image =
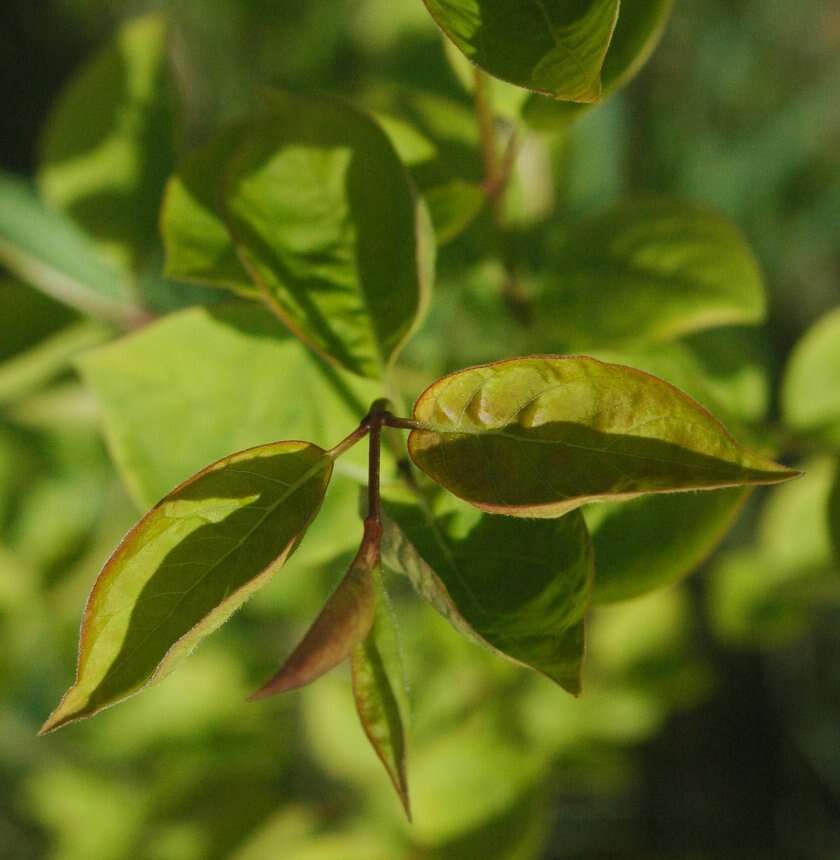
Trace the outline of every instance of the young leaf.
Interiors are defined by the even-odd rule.
[[[448,183],[431,188],[423,194],[428,208],[438,245],[446,244],[462,233],[475,219],[483,209],[486,201],[486,195],[479,184],[460,180],[454,180]]]
[[[324,97],[298,97],[279,93],[271,102],[271,116],[250,128],[227,170],[223,197],[225,215],[240,257],[272,307],[296,334],[340,365],[365,377],[380,378],[423,315],[431,280],[433,239],[426,210],[416,197],[406,173],[385,133],[373,120],[338,101]]]
[[[647,61],[663,34],[673,6],[673,0],[622,0],[617,24],[601,71],[602,89],[602,100],[630,82]],[[522,116],[531,127],[548,132],[561,131],[582,114],[590,109],[591,105],[556,101],[537,95],[531,95],[523,107]]]
[[[445,493],[437,493],[431,502],[391,492],[382,499],[387,516],[383,536],[383,564],[408,576],[421,594],[464,635],[500,655],[541,672],[573,694],[579,693],[584,643],[583,616],[588,606],[593,572],[592,550],[585,524],[579,513],[555,520],[516,520],[482,514]]]
[[[157,239],[157,215],[161,192],[174,161],[175,127],[175,89],[168,69],[165,20],[159,15],[149,15],[127,22],[110,42],[86,64],[61,95],[49,119],[42,142],[39,184],[48,202],[67,212],[120,264],[136,267]]]
[[[351,659],[353,690],[356,707],[362,726],[370,742],[389,775],[407,816],[411,821],[411,812],[406,771],[407,736],[405,727],[408,719],[409,707],[403,668],[395,624],[382,579],[381,569],[378,564],[372,575],[375,592],[375,613],[372,627],[366,638],[353,649]]]
[[[366,537],[343,579],[305,635],[302,641],[274,676],[249,698],[256,700],[305,686],[343,662],[369,634],[374,621],[376,595],[373,577],[378,564],[378,549],[368,540],[366,530]]]
[[[141,318],[143,314],[133,301],[126,277],[102,259],[94,245],[67,217],[46,208],[30,185],[22,180],[0,171],[0,263],[30,285],[57,300],[90,315],[121,324],[129,324]]]
[[[603,214],[572,229],[557,260],[553,286],[540,298],[538,313],[541,330],[565,348],[617,347],[631,343],[669,340],[696,330],[722,325],[759,323],[765,316],[765,300],[762,277],[752,252],[736,227],[721,216],[701,206],[663,199],[644,198],[620,204]]]
[[[424,428],[411,431],[408,442],[411,459],[437,483],[484,511],[522,517],[558,517],[590,501],[626,500],[643,494],[782,482],[800,474],[742,449],[717,420],[691,398],[664,381],[635,369],[578,356],[534,356],[481,365],[451,374],[430,386],[415,403],[414,418]]]
[[[630,599],[676,582],[691,573],[713,552],[731,526],[749,494],[750,489],[734,488],[725,490],[676,496],[651,495],[623,503],[604,504],[585,508],[584,514],[591,533],[597,565],[593,591],[593,601],[600,604]]]
[[[43,727],[42,733],[94,714],[160,680],[207,635],[217,628],[280,568],[299,543],[320,506],[332,472],[333,460],[324,450],[307,442],[278,442],[233,454],[206,468],[167,495],[130,531],[102,570],[88,600],[83,619],[76,680]]]
[[[124,338],[85,354],[80,363],[84,379],[94,392],[102,412],[105,435],[114,460],[135,501],[142,507],[150,506],[172,487],[205,464],[234,451],[263,443],[279,436],[308,439],[325,447],[335,443],[343,428],[355,426],[371,401],[383,394],[379,386],[334,369],[289,335],[263,307],[247,303],[228,303],[208,308],[196,308],[172,314]],[[339,470],[366,476],[367,457],[361,445],[339,460]]]
[[[805,335],[795,348],[786,371],[782,389],[782,410],[786,421],[793,429],[812,436],[835,447],[840,446],[840,356],[840,309],[836,309],[819,320]]]
[[[601,94],[601,70],[618,16],[619,0],[587,0],[583,3],[547,2],[543,0],[424,0],[429,12],[443,31],[471,62],[496,77],[530,90],[564,100],[579,102],[596,102]]]

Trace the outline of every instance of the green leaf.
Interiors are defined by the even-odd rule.
[[[592,600],[598,604],[630,599],[676,582],[694,571],[715,549],[733,523],[749,493],[748,489],[734,488],[705,493],[643,497],[623,503],[610,503],[586,508],[584,512],[591,533],[597,565]]]
[[[27,182],[0,171],[0,263],[22,280],[55,299],[88,314],[122,324],[130,324],[139,320],[143,314],[133,303],[126,277],[103,260],[92,243],[67,217],[47,209]]]
[[[265,443],[278,436],[309,439],[325,447],[333,445],[366,414],[370,402],[383,394],[378,386],[340,372],[320,360],[295,339],[287,335],[269,313],[257,304],[226,304],[208,308],[194,308],[171,315],[113,343],[85,354],[79,363],[85,380],[100,402],[108,447],[135,501],[146,508],[197,469],[231,451]],[[339,460],[339,471],[361,478],[366,476],[367,456],[360,445]]]
[[[381,567],[377,566],[373,573],[375,593],[375,613],[372,626],[366,638],[353,649],[351,659],[353,690],[356,707],[364,731],[391,780],[410,822],[411,812],[406,771],[407,739],[405,726],[408,720],[409,708],[406,686],[395,622],[382,579]]]
[[[840,446],[840,356],[840,309],[836,309],[819,320],[805,335],[794,349],[785,374],[782,389],[782,409],[785,420],[793,429],[835,447]]]
[[[664,341],[714,326],[761,323],[766,312],[762,275],[747,243],[734,225],[718,214],[698,205],[656,198],[643,198],[626,202],[572,229],[557,257],[553,284],[540,298],[537,311],[541,330],[565,349],[586,349],[599,346],[619,347],[627,344]]]
[[[90,596],[83,618],[76,680],[41,730],[44,734],[74,720],[90,716],[160,680],[207,635],[217,628],[279,569],[298,544],[320,506],[332,472],[333,461],[325,450],[306,442],[278,442],[228,456],[198,473],[169,494],[132,529],[103,568]]]
[[[518,520],[482,514],[445,493],[437,493],[431,502],[392,493],[382,499],[387,516],[383,537],[383,564],[410,577],[417,591],[465,636],[512,661],[536,669],[575,695],[579,693],[584,641],[583,616],[588,606],[593,571],[591,546],[585,524],[579,513],[555,520]]]
[[[162,16],[148,15],[127,22],[110,42],[89,60],[63,91],[49,118],[42,141],[39,184],[47,201],[66,212],[107,251],[115,262],[135,268],[157,240],[157,216],[162,189],[174,162],[175,122],[174,87],[168,69],[166,27]]]
[[[423,315],[432,277],[433,241],[426,211],[416,197],[406,173],[385,133],[373,120],[338,101],[324,97],[298,97],[279,93],[272,100],[270,117],[250,128],[227,169],[224,194],[226,219],[241,259],[275,311],[297,335],[345,368],[364,376],[380,379]]]
[[[647,61],[661,39],[673,7],[673,0],[622,0],[617,24],[602,69],[602,100],[631,81]],[[555,101],[533,94],[523,106],[522,116],[529,125],[536,129],[550,132],[563,130],[578,117],[590,109],[590,105]]]
[[[601,70],[618,16],[619,0],[588,0],[582,3],[563,0],[424,0],[429,12],[443,31],[471,62],[498,78],[536,92],[544,93],[558,99],[580,102],[596,102],[601,94]]]
[[[446,184],[432,188],[424,193],[424,198],[428,207],[437,242],[440,246],[450,242],[464,231],[482,211],[487,197],[479,184],[460,180],[454,180]]]
[[[376,607],[376,594],[373,576],[378,564],[378,550],[368,538],[366,529],[366,537],[343,579],[311,626],[298,646],[273,677],[249,698],[253,701],[305,686],[335,667],[351,656],[359,644],[366,639],[374,622]]]
[[[827,510],[828,518],[829,532],[833,549],[835,562],[840,568],[840,460],[835,462],[835,479],[830,494]]]
[[[248,125],[244,121],[223,128],[213,139],[186,158],[167,184],[161,211],[161,231],[166,254],[164,274],[171,278],[211,286],[228,288],[245,295],[258,295],[259,291],[239,259],[221,213],[220,202],[220,182],[226,166],[244,137]]]
[[[451,374],[430,386],[415,403],[414,418],[424,428],[411,431],[408,443],[411,459],[437,483],[484,511],[522,517],[558,517],[590,501],[621,501],[645,494],[782,482],[800,474],[744,450],[702,406],[668,383],[638,370],[585,357],[534,356],[481,365]]]

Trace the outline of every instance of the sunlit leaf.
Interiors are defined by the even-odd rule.
[[[166,252],[165,273],[170,278],[212,286],[225,287],[246,295],[258,295],[258,290],[238,257],[220,210],[221,180],[227,165],[244,136],[247,126],[243,121],[226,127],[204,146],[188,156],[167,184],[161,211],[161,231]]]
[[[658,198],[645,198],[624,202],[606,213],[572,228],[554,263],[553,283],[542,294],[538,305],[539,327],[570,349],[617,347],[630,343],[660,342],[714,326],[759,323],[765,316],[765,300],[762,277],[751,250],[737,228],[723,217],[701,206]]]
[[[284,330],[262,306],[243,303],[193,309],[173,314],[129,336],[86,354],[80,362],[85,381],[91,386],[102,408],[105,434],[112,455],[133,497],[142,508],[150,506],[178,483],[207,463],[235,450],[265,443],[277,437],[308,439],[326,448],[334,444],[365,415],[371,401],[382,395],[379,387],[329,367]],[[366,474],[366,453],[360,445],[339,460],[339,470],[362,477]]]
[[[395,623],[382,580],[381,568],[377,567],[372,574],[375,591],[375,613],[372,626],[366,638],[353,649],[351,660],[354,697],[358,714],[364,731],[392,781],[409,820],[411,812],[406,771],[407,737],[406,732],[409,710],[404,673]]]
[[[836,447],[840,445],[840,377],[840,308],[826,315],[809,330],[795,348],[786,371],[782,391],[782,407],[785,420],[794,429]]]
[[[375,545],[365,540],[342,580],[297,647],[274,676],[249,698],[256,700],[305,686],[350,657],[360,643],[366,639],[373,625],[376,608],[376,593],[374,574],[378,564],[378,555]]]
[[[471,62],[498,78],[528,89],[565,100],[581,102],[597,101],[601,94],[601,70],[618,16],[619,0],[589,0],[574,3],[556,0],[423,0],[439,26]]]
[[[143,315],[135,305],[125,276],[101,258],[94,245],[67,217],[46,208],[32,187],[22,179],[0,172],[0,262],[23,281],[61,302],[91,315],[124,324],[136,321]]]
[[[224,211],[241,259],[273,309],[297,335],[342,366],[361,375],[380,379],[423,315],[433,270],[433,241],[426,211],[415,195],[407,175],[387,137],[374,120],[340,102],[326,97],[301,97],[279,94],[272,97],[270,116],[249,129],[227,169],[224,186]]]
[[[584,641],[582,618],[588,606],[592,576],[592,550],[584,521],[578,513],[558,520],[526,521],[483,514],[445,493],[437,493],[431,503],[407,496],[388,495],[384,502],[388,518],[383,539],[383,563],[409,576],[418,592],[463,634],[496,653],[541,672],[573,694],[579,693]]]
[[[596,563],[593,599],[596,603],[608,603],[632,598],[675,582],[691,573],[712,553],[734,521],[750,490],[734,488],[704,493],[675,495],[653,495],[621,503],[613,503],[589,507],[584,512],[592,537]]]
[[[438,380],[421,395],[414,407],[414,418],[424,428],[411,431],[408,450],[413,461],[437,483],[484,511],[523,517],[557,517],[589,501],[625,500],[644,494],[781,482],[799,473],[746,451],[701,405],[664,381],[638,370],[585,357],[534,356],[469,368]]]
[[[622,0],[617,23],[601,73],[603,99],[631,81],[651,55],[663,34],[673,6],[673,0]],[[589,105],[555,101],[533,94],[524,105],[522,114],[527,123],[535,128],[546,131],[562,131],[574,120],[589,109]]]
[[[168,68],[165,22],[161,16],[151,15],[131,20],[120,29],[113,40],[87,62],[62,93],[47,122],[42,144],[39,183],[47,201],[71,215],[117,262],[136,267],[157,239],[157,216],[161,192],[174,161],[175,129],[174,87]]]
[[[279,442],[231,455],[203,470],[170,493],[130,531],[101,572],[88,601],[83,619],[76,681],[41,730],[47,733],[69,722],[92,715],[162,679],[207,635],[220,626],[255,590],[266,583],[296,547],[319,508],[331,475],[333,460],[323,449],[305,442]]]

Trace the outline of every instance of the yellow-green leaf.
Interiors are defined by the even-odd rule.
[[[90,595],[83,618],[76,680],[42,729],[43,734],[80,718],[88,717],[162,679],[207,635],[220,626],[254,591],[266,583],[292,553],[318,511],[332,473],[333,459],[321,448],[306,442],[286,441],[233,454],[207,467],[166,496],[130,531],[104,567]]]
[[[656,377],[631,368],[580,356],[532,356],[469,368],[438,380],[421,395],[414,407],[414,418],[422,427],[409,435],[409,452],[413,461],[437,483],[484,511],[523,517],[558,517],[590,501],[624,500],[645,494],[784,482],[799,473],[743,449],[711,414],[684,393]]]

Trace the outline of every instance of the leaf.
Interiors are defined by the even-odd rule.
[[[590,501],[626,500],[644,494],[782,482],[800,474],[744,450],[704,408],[668,383],[637,370],[580,356],[534,356],[481,365],[448,375],[428,388],[415,403],[414,418],[424,428],[411,431],[408,442],[410,458],[436,482],[482,510],[522,517],[558,517]]]
[[[194,308],[171,315],[113,343],[85,354],[79,362],[85,382],[92,388],[100,404],[108,447],[133,498],[147,508],[192,472],[231,451],[265,443],[278,436],[307,439],[328,448],[363,417],[371,401],[383,395],[379,386],[334,370],[286,333],[264,308],[254,304],[228,303],[210,308]],[[366,478],[367,455],[359,445],[339,460],[339,472]]]
[[[276,674],[249,698],[253,701],[305,686],[335,667],[348,658],[368,635],[374,622],[376,595],[373,577],[378,563],[378,552],[375,544],[371,542],[366,528],[365,537],[359,550],[343,579],[305,635],[302,641]]]
[[[279,93],[272,99],[271,116],[250,128],[225,174],[224,211],[240,257],[274,310],[298,336],[343,367],[363,376],[379,379],[423,316],[432,277],[433,245],[427,213],[415,196],[406,173],[385,133],[373,120],[338,101],[324,97],[298,97]]]
[[[382,499],[387,516],[383,536],[383,564],[408,576],[419,593],[463,634],[488,649],[515,662],[536,669],[575,695],[580,692],[580,675],[584,642],[583,616],[588,606],[593,571],[591,546],[585,524],[579,513],[557,520],[516,520],[482,514],[446,494],[438,493],[430,504],[410,496],[397,496],[393,491]]]
[[[47,209],[27,182],[0,171],[0,263],[22,280],[55,299],[88,314],[124,325],[132,324],[144,316],[134,303],[125,276],[100,258],[96,248],[82,232],[65,216]]]
[[[217,628],[279,569],[298,544],[320,506],[332,472],[333,461],[325,450],[306,442],[278,442],[230,455],[199,472],[163,499],[131,530],[102,570],[87,603],[83,620],[76,680],[41,730],[44,734],[72,721],[93,715],[162,679],[206,636]]]
[[[406,771],[407,739],[405,726],[408,720],[409,708],[406,685],[395,623],[382,580],[381,568],[377,565],[373,572],[373,581],[375,592],[375,612],[372,626],[366,638],[353,649],[351,659],[353,690],[356,707],[364,731],[390,778],[404,808],[407,818],[411,821],[411,810]]]
[[[211,286],[228,288],[242,294],[255,296],[260,293],[239,258],[222,216],[220,206],[220,181],[226,166],[244,137],[248,125],[244,121],[225,126],[213,139],[190,155],[179,167],[178,171],[167,183],[161,211],[161,231],[166,254],[164,274],[171,278]]]
[[[603,100],[631,81],[647,61],[663,35],[673,7],[673,0],[622,0],[617,24],[601,72]],[[569,124],[590,109],[591,105],[554,101],[538,95],[531,95],[523,107],[522,116],[531,127],[548,132],[564,130]]]
[[[720,215],[701,206],[657,198],[642,198],[626,202],[572,229],[555,261],[554,283],[540,298],[537,312],[542,330],[566,349],[586,349],[599,346],[615,348],[632,343],[661,342],[713,326],[761,323],[766,312],[762,276],[748,245],[734,225]]]
[[[47,202],[69,214],[118,263],[135,269],[157,241],[157,216],[162,189],[174,162],[175,122],[175,95],[168,65],[165,22],[161,15],[149,15],[130,20],[117,32],[116,36],[86,63],[61,94],[50,115],[42,140],[39,185]]]
[[[564,100],[583,102],[597,101],[601,94],[601,70],[618,16],[619,0],[590,0],[574,3],[561,0],[424,0],[429,12],[443,31],[471,62],[496,77],[530,90]]]
[[[808,331],[795,347],[786,370],[782,387],[782,409],[784,418],[791,428],[837,448],[840,444],[840,357],[840,309],[836,309],[823,317]]]
[[[592,536],[596,565],[593,601],[600,604],[630,599],[678,581],[691,573],[714,551],[732,525],[749,494],[749,489],[735,488],[695,494],[648,496],[622,503],[610,503],[586,508],[584,514]]]
[[[834,465],[835,475],[827,507],[828,527],[836,565],[840,568],[840,460],[836,460]]]
[[[446,244],[462,233],[475,219],[481,212],[484,207],[486,196],[480,185],[460,180],[454,180],[446,184],[429,189],[424,195],[431,219],[438,245]]]

